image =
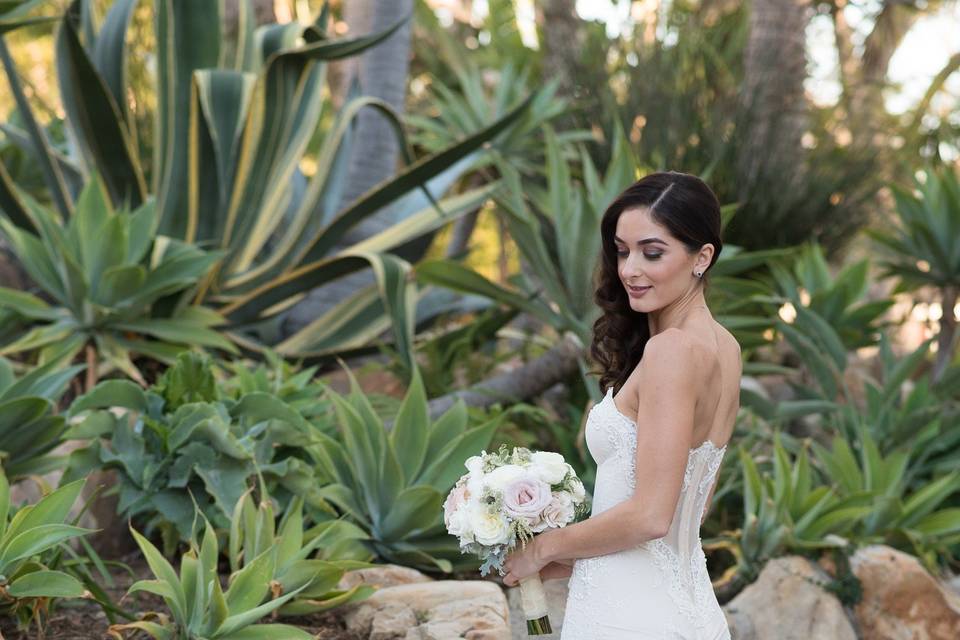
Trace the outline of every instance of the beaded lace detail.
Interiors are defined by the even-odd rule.
[[[561,640],[616,640],[635,637],[681,640],[730,638],[712,588],[699,535],[699,526],[706,504],[706,498],[719,470],[727,446],[718,446],[708,439],[689,452],[676,512],[667,535],[617,553],[575,560],[571,577]],[[610,389],[604,399],[591,409],[587,426],[587,445],[598,466],[592,516],[596,515],[631,496],[635,485],[636,423],[617,409]],[[674,607],[672,612],[656,604],[664,593]],[[644,600],[650,602],[651,612],[642,613]]]

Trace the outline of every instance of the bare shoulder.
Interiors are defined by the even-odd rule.
[[[648,370],[660,371],[664,369],[690,371],[694,370],[709,354],[704,343],[688,332],[677,328],[668,328],[648,340],[645,346],[641,365],[646,360]]]

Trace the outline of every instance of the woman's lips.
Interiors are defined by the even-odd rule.
[[[638,287],[634,287],[627,285],[628,292],[631,297],[640,297],[650,289],[652,288],[652,286]]]

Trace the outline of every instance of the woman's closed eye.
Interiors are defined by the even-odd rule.
[[[655,260],[659,258],[663,253],[643,253],[644,257],[651,260]],[[620,257],[625,257],[629,255],[629,251],[619,251],[618,249],[617,254]]]

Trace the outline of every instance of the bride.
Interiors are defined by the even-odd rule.
[[[732,433],[739,406],[741,351],[734,337],[713,318],[704,300],[705,276],[722,249],[720,208],[715,194],[697,176],[676,172],[657,172],[644,177],[622,193],[607,209],[601,221],[601,255],[594,299],[604,312],[595,323],[591,354],[602,367],[601,386],[607,390],[604,398],[590,409],[585,428],[586,445],[597,466],[591,517],[581,522],[546,531],[506,557],[504,583],[511,587],[539,570],[542,579],[571,576],[561,640],[723,640],[731,636],[711,585],[699,533],[715,488],[718,470]]]

